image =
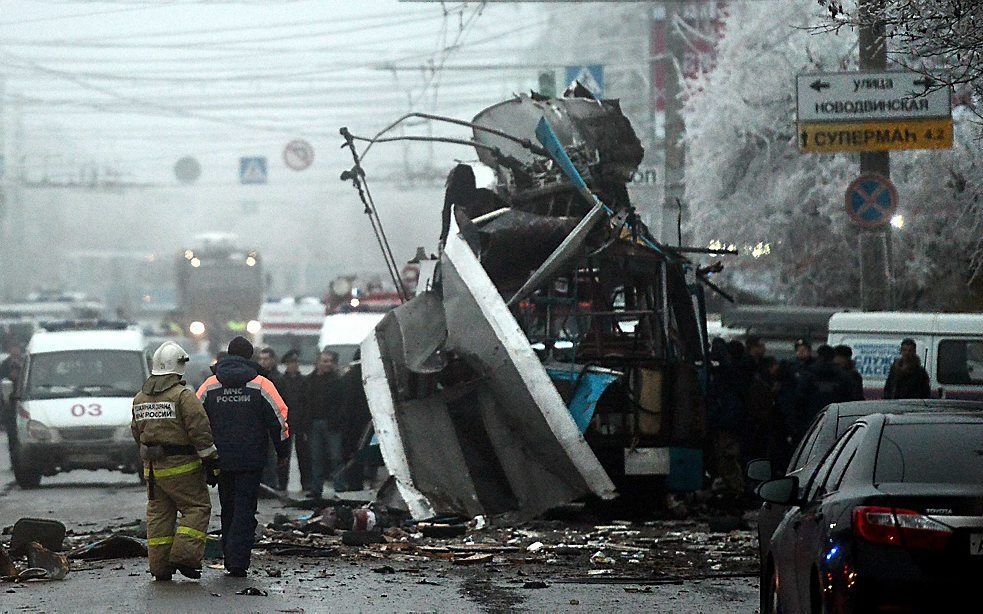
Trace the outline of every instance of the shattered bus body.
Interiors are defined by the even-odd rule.
[[[473,120],[475,146],[482,162],[496,171],[497,189],[477,189],[472,167],[458,164],[447,180],[439,255],[423,269],[416,296],[388,314],[362,344],[363,380],[382,457],[413,517],[499,515],[522,520],[590,494],[605,499],[618,495],[654,509],[666,492],[701,489],[704,428],[703,375],[706,341],[701,287],[695,267],[678,251],[655,241],[632,207],[625,185],[642,159],[642,147],[616,101],[579,97],[548,99],[521,96],[484,110]],[[537,133],[543,149],[531,142]]]

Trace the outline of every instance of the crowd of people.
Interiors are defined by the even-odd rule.
[[[339,369],[337,352],[327,350],[319,354],[314,371],[305,376],[300,372],[297,352],[289,351],[280,359],[271,347],[259,349],[257,363],[260,373],[272,382],[289,408],[290,436],[286,444],[288,460],[295,451],[302,489],[310,498],[322,497],[325,484],[329,483],[334,491],[362,490],[366,466],[356,458],[363,437],[371,419],[361,382],[361,369],[358,352],[344,369]],[[271,444],[261,483],[281,492],[287,489],[290,463],[277,465],[277,457]],[[279,363],[283,364],[284,370],[280,372]]]
[[[810,340],[800,339],[795,342],[795,359],[781,362],[768,355],[766,345],[759,337],[749,336],[745,342],[716,338],[711,341],[709,384],[707,399],[707,456],[713,491],[724,502],[740,505],[752,503],[745,486],[744,471],[747,461],[759,458],[769,459],[775,468],[785,468],[796,446],[818,413],[830,403],[865,400],[864,379],[856,366],[850,346],[819,345],[814,352]],[[930,397],[929,377],[918,358],[914,340],[906,339],[901,344],[900,357],[892,364],[883,393],[885,399]]]

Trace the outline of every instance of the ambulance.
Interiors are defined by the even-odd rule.
[[[315,297],[287,298],[266,302],[261,306],[256,324],[251,326],[257,348],[269,347],[275,351],[278,358],[282,358],[288,351],[296,351],[299,355],[300,371],[306,374],[312,370],[319,351],[318,341],[326,309],[324,303]]]
[[[12,457],[15,479],[22,488],[38,487],[42,477],[78,469],[105,469],[136,473],[141,469],[137,446],[130,431],[132,399],[150,375],[140,328],[123,322],[93,321],[66,321],[55,323],[42,323],[28,343],[22,375],[11,397],[16,413],[16,426]]]

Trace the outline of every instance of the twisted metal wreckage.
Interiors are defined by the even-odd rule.
[[[626,186],[642,159],[643,148],[617,100],[597,100],[579,87],[560,98],[522,95],[490,107],[469,122],[421,114],[406,115],[373,138],[357,137],[341,129],[356,165],[342,175],[358,188],[397,287],[406,296],[367,185],[361,160],[374,143],[427,137],[384,137],[385,133],[411,116],[472,127],[474,140],[436,138],[475,147],[480,161],[497,173],[496,190],[476,188],[473,167],[460,163],[448,176],[438,257],[422,262],[417,294],[388,314],[361,346],[363,384],[383,459],[412,517],[420,519],[446,514],[495,515],[520,521],[589,494],[605,499],[620,495],[653,506],[658,492],[700,489],[704,429],[703,380],[706,334],[702,284],[709,269],[697,269],[680,249],[658,243],[635,213]],[[370,142],[360,154],[355,141]],[[522,136],[535,134],[541,146]]]

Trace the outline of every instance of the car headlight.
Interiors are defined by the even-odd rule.
[[[53,438],[53,431],[42,423],[35,420],[29,420],[27,424],[27,432],[29,437],[34,440],[41,442],[50,442]]]
[[[195,321],[190,324],[189,329],[190,333],[195,336],[202,336],[205,332],[205,324],[199,321]]]
[[[261,323],[256,320],[250,320],[246,325],[246,329],[249,334],[255,335],[259,333],[261,329]]]

